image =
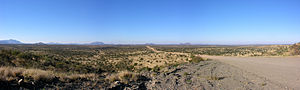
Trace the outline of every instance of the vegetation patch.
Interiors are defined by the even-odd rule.
[[[106,80],[112,83],[116,81],[120,81],[122,83],[127,84],[131,82],[137,81],[141,78],[141,74],[140,76],[139,74],[127,71],[122,71],[111,75],[107,77],[106,76]]]
[[[198,63],[202,61],[203,61],[205,60],[201,57],[192,55],[191,57],[192,59],[188,62],[194,63]]]
[[[300,55],[300,43],[299,43],[292,45],[290,48],[291,55]]]
[[[72,82],[77,81],[87,80],[92,81],[97,81],[98,75],[94,74],[74,74],[70,75],[63,73],[56,73],[52,71],[48,71],[37,69],[28,69],[13,67],[0,67],[0,86],[5,87],[19,86],[23,86],[29,88],[33,88],[37,89],[38,88],[42,88],[46,85],[50,85],[58,83]]]
[[[172,45],[168,46],[164,45],[165,46],[152,46],[158,50],[162,51],[171,52],[179,52],[204,55],[224,56],[288,56],[289,54],[288,55],[290,45],[266,45],[262,46],[256,45],[258,46],[214,46],[196,45],[182,46]]]

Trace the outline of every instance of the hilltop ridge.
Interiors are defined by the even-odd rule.
[[[7,40],[0,40],[0,44],[23,44],[23,43],[17,40],[11,39]]]

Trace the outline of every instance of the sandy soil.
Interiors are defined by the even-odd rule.
[[[203,61],[199,63],[181,65],[177,67],[172,67],[164,68],[161,73],[149,75],[145,76],[151,77],[151,81],[149,81],[146,85],[147,89],[150,90],[284,90],[284,87],[281,87],[274,83],[269,81],[264,78],[258,76],[241,69],[232,66],[215,60],[210,60],[212,61]]]
[[[294,56],[296,57],[234,57],[216,56],[201,56],[203,57],[212,59],[217,60],[221,62],[226,63],[235,67],[242,69],[246,71],[254,74],[260,77],[262,77],[271,82],[275,83],[281,87],[283,87],[286,89],[296,89],[294,90],[300,89],[300,57]]]

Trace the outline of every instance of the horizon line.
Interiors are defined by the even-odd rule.
[[[275,42],[271,43],[244,43],[246,42],[240,43],[231,43],[233,42],[229,43],[196,43],[186,42],[170,43],[155,43],[151,42],[137,43],[109,43],[101,41],[96,41],[80,42],[52,42],[54,41],[48,42],[41,41],[33,42],[25,42],[15,39],[3,39],[6,40],[14,40],[19,41],[24,44],[35,44],[39,43],[50,44],[65,44],[69,45],[74,44],[88,44],[98,42],[104,43],[104,44],[108,45],[112,44],[110,45],[291,45],[297,43],[299,43],[300,41],[298,42],[294,41],[294,42],[291,41],[284,43]],[[1,41],[2,41],[4,40],[0,40]]]

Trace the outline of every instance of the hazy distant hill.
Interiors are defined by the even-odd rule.
[[[11,39],[7,40],[0,40],[0,44],[28,44],[43,45],[103,45],[106,43],[100,42],[96,42],[81,44],[83,43],[54,43],[56,42],[45,43],[41,42],[37,43],[24,43],[17,40]]]
[[[38,42],[40,43],[35,43],[35,45],[48,45],[42,42]]]
[[[193,45],[190,43],[181,43],[178,45]]]
[[[45,44],[52,45],[103,45],[106,43],[100,42],[95,42],[83,44],[81,43],[60,43],[50,42],[52,43],[47,43]]]
[[[102,42],[93,42],[91,43],[87,44],[89,45],[104,45],[104,43]]]
[[[61,43],[52,42],[48,43],[46,43],[44,44],[51,45],[64,45]]]
[[[0,44],[25,44],[21,42],[16,40],[10,39],[8,40],[0,40]]]

